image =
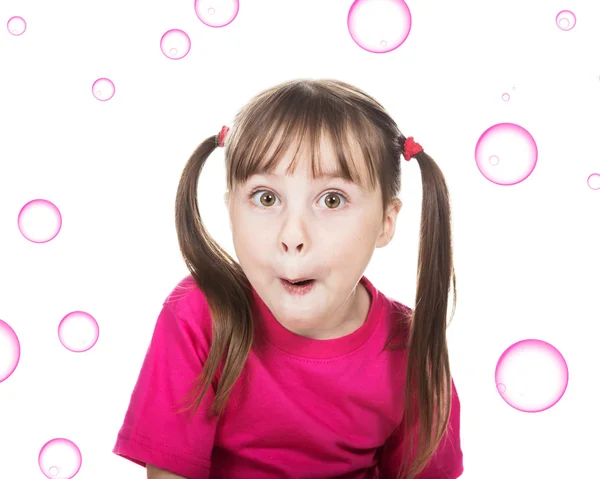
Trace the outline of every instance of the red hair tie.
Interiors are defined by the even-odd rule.
[[[421,145],[415,142],[413,137],[408,137],[405,141],[404,146],[404,150],[403,155],[406,161],[408,161],[417,153],[423,151],[423,149]]]
[[[227,135],[230,130],[227,126],[223,126],[219,134],[218,145],[219,147],[223,147],[224,145],[225,139]]]

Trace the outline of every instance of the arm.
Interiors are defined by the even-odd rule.
[[[463,457],[460,438],[460,403],[453,379],[452,381],[452,409],[450,417],[449,428],[444,436],[426,467],[415,479],[456,479],[463,474]],[[395,478],[400,467],[402,451],[407,445],[404,440],[402,427],[400,428],[385,442],[379,460],[380,478],[385,479]]]
[[[187,479],[182,476],[177,475],[162,469],[156,467],[149,464],[146,465],[147,473],[147,479]]]
[[[120,456],[145,467],[150,463],[158,472],[158,478],[208,479],[210,475],[211,458],[216,428],[217,419],[207,412],[215,396],[214,387],[210,386],[197,413],[192,416],[190,411],[178,413],[184,405],[183,401],[193,382],[200,374],[210,346],[207,335],[200,326],[206,318],[203,311],[198,311],[198,319],[192,322],[180,315],[166,302],[159,315],[138,379],[131,395],[129,405],[113,451]],[[180,308],[185,315],[187,308]],[[211,325],[206,321],[205,330]],[[152,474],[152,468],[147,473]]]

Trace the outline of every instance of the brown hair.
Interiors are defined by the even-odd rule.
[[[315,155],[319,156],[320,134],[326,134],[331,140],[344,177],[375,191],[378,185],[381,189],[383,212],[400,191],[400,161],[405,139],[394,121],[379,102],[352,85],[332,79],[300,79],[282,83],[257,95],[236,115],[224,148],[228,191],[245,182],[253,173],[272,172],[292,144],[298,147],[289,169],[295,170],[298,150],[308,134],[313,178],[321,171]],[[446,337],[446,317],[451,278],[456,294],[456,285],[452,258],[451,219],[449,196],[444,176],[432,158],[423,151],[414,156],[420,166],[423,185],[423,194],[417,279],[416,304],[409,318],[408,343],[399,347],[408,347],[404,425],[413,448],[412,432],[418,419],[417,454],[407,453],[397,479],[412,479],[424,469],[448,428],[451,405],[452,385]],[[223,361],[224,365],[211,412],[218,416],[223,412],[230,393],[242,371],[254,340],[251,285],[238,263],[211,238],[201,220],[196,200],[199,175],[207,159],[217,146],[218,134],[209,136],[197,147],[184,168],[177,191],[175,211],[178,240],[182,255],[196,283],[206,297],[212,319],[212,342],[206,362],[190,396],[195,413]],[[368,171],[369,179],[359,177],[353,160],[350,142],[352,138],[360,138],[359,146]],[[399,322],[385,346],[384,351],[397,334],[406,329],[406,324]],[[274,155],[266,155],[275,146]],[[456,305],[455,293],[452,316]]]

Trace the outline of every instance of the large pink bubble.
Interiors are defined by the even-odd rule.
[[[500,123],[489,128],[480,136],[475,149],[475,158],[476,164],[483,176],[492,182],[501,185],[512,185],[524,181],[533,171],[537,163],[538,153],[537,146],[531,134],[521,126],[511,123]]]
[[[563,10],[557,14],[556,19],[556,24],[560,29],[564,31],[568,31],[572,29],[576,23],[576,18],[573,12],[568,10]]]
[[[0,382],[4,381],[13,374],[19,362],[20,356],[20,345],[18,337],[12,327],[4,321],[0,319]]]
[[[600,190],[600,174],[596,173],[592,173],[587,179],[587,183],[589,187],[590,188],[594,190]]]
[[[527,412],[538,412],[543,411],[555,405],[561,398],[566,390],[568,382],[568,370],[566,362],[561,353],[553,346],[545,341],[533,339],[527,339],[516,343],[506,349],[500,358],[496,366],[495,377],[496,386],[503,399],[511,406],[520,411]]]
[[[106,78],[99,78],[93,83],[92,88],[92,92],[95,98],[101,101],[105,101],[109,100],[114,96],[115,92],[115,85],[110,79]]]
[[[24,237],[30,241],[36,243],[44,243],[49,241],[57,236],[61,228],[62,222],[62,218],[59,210],[52,202],[42,199],[36,199],[29,202],[20,210],[17,221],[19,230]]]
[[[350,7],[347,20],[348,30],[352,38],[361,48],[374,53],[386,53],[394,50],[404,43],[410,32],[412,20],[410,11],[404,0],[355,0]]]
[[[22,17],[18,16],[13,16],[8,20],[7,25],[7,29],[11,34],[15,36],[19,36],[23,34],[26,30],[26,22]]]
[[[78,472],[82,463],[81,453],[76,444],[69,440],[64,438],[56,438],[49,441],[41,448],[38,459],[40,469],[45,476],[50,479],[72,479]]]
[[[194,0],[194,6],[197,17],[208,26],[218,28],[223,27],[231,23],[236,17],[239,11],[239,0]]]
[[[82,311],[75,311],[66,315],[59,324],[58,329],[58,333],[59,339],[62,345],[69,350],[75,352],[83,352],[89,350],[96,344],[99,334],[99,328],[97,323],[93,316]]]
[[[190,37],[184,31],[177,29],[171,29],[162,36],[160,42],[160,48],[164,55],[170,59],[178,60],[185,57],[189,53],[191,45]]]

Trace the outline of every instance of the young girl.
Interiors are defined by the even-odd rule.
[[[182,173],[176,200],[176,226],[181,252],[191,273],[165,299],[113,452],[147,468],[147,478],[227,479],[310,478],[455,479],[463,473],[459,418],[460,404],[450,371],[446,335],[446,320],[450,280],[455,284],[452,256],[449,197],[444,178],[437,165],[412,138],[405,139],[392,118],[375,99],[349,84],[333,80],[299,80],[286,82],[257,95],[236,117],[229,136],[225,126],[218,136],[209,136],[193,153]],[[421,168],[423,198],[415,311],[379,292],[363,274],[375,250],[391,242],[400,206],[400,156],[416,158]],[[196,202],[199,173],[216,146],[224,146],[228,190],[225,197],[238,264],[209,236],[202,222]]]

